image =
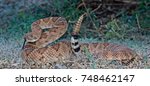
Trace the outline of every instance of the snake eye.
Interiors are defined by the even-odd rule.
[[[27,37],[32,40],[33,39],[37,39],[37,37],[32,34]]]
[[[41,32],[48,32],[50,28],[45,28],[41,30],[43,31]]]
[[[35,37],[31,34],[27,36],[30,38],[34,38]]]

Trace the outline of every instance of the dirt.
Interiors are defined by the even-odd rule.
[[[43,66],[39,65],[32,64],[34,65],[29,65],[25,63],[21,56],[21,50],[23,42],[23,37],[20,38],[20,40],[15,39],[14,37],[10,36],[6,33],[4,34],[0,34],[0,68],[13,69],[20,69],[37,68],[41,68],[48,69],[46,68],[59,69],[100,69],[115,69],[138,68],[145,69],[150,68],[150,40],[148,39],[143,41],[135,40],[116,40],[112,39],[107,41],[113,43],[121,44],[125,45],[131,48],[137,52],[141,57],[142,55],[142,59],[138,65],[139,66],[132,66],[132,67],[124,65],[117,61],[109,61],[102,59],[95,59],[92,61],[87,58],[89,57],[81,58],[76,59],[78,58],[73,57],[73,59],[65,60],[61,62],[54,63],[42,65]],[[92,41],[87,39],[82,39],[83,42],[87,42]],[[146,36],[145,38],[150,38],[150,37]]]

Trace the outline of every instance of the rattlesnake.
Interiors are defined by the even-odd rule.
[[[30,62],[42,63],[42,64],[55,62],[60,61],[61,61],[64,59],[68,59],[73,55],[79,57],[80,57],[80,54],[85,54],[84,50],[85,48],[94,56],[92,57],[103,58],[109,60],[117,60],[122,62],[129,63],[132,61],[136,61],[141,58],[136,52],[125,46],[116,44],[108,43],[79,43],[78,40],[78,32],[79,34],[81,24],[85,14],[84,14],[82,15],[81,15],[74,27],[72,34],[71,42],[69,41],[62,41],[50,46],[50,44],[48,47],[48,45],[59,38],[66,32],[68,24],[65,18],[59,17],[51,17],[38,20],[32,23],[31,28],[32,32],[26,34],[24,38],[25,38],[26,42],[25,46],[23,48],[22,52],[22,56],[30,65]]]

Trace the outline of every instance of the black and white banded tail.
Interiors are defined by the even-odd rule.
[[[78,41],[78,37],[80,36],[77,35],[72,35],[71,40],[71,46],[74,53],[77,54],[80,50],[80,46]]]

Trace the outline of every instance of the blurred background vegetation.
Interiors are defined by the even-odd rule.
[[[0,29],[0,33],[3,34],[7,33],[8,34],[12,37],[12,36],[17,38],[15,39],[22,39],[23,35],[31,30],[31,23],[39,19],[52,16],[61,16],[66,18],[69,24],[69,26],[67,34],[65,37],[70,37],[70,33],[72,30],[73,26],[81,14],[85,13],[85,11],[89,15],[85,18],[83,23],[81,27],[80,35],[84,38],[88,38],[104,40],[113,39],[113,38],[118,39],[142,40],[143,39],[143,35],[145,36],[150,34],[150,0],[38,0],[40,1],[32,0],[22,0],[22,2],[19,2],[19,0],[0,0],[1,4],[1,8],[4,4],[7,6],[5,6],[9,12],[7,12],[0,17],[2,17],[0,22],[1,26]],[[2,9],[1,16],[3,11],[3,10],[7,10]],[[10,11],[9,9],[14,9]]]
[[[78,19],[80,15],[86,12],[88,15],[85,17],[81,27],[80,35],[82,42],[106,42],[104,41],[115,43],[122,44],[127,46],[134,50],[143,57],[143,63],[140,68],[150,68],[150,0],[0,0],[0,56],[0,68],[21,68],[22,61],[20,57],[20,53],[23,42],[23,37],[27,32],[31,31],[31,26],[32,22],[42,18],[54,16],[60,16],[66,18],[69,24],[68,31],[61,39],[66,39],[70,40],[70,34],[72,30],[74,25]],[[92,64],[92,68],[95,68],[95,63],[90,53],[85,49],[86,54]],[[106,63],[102,61],[97,64]],[[81,63],[85,63],[82,60]],[[117,68],[121,68],[118,65]]]

